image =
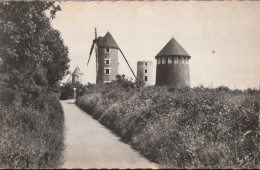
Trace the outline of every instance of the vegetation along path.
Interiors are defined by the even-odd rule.
[[[63,167],[66,168],[157,168],[156,164],[150,162],[141,156],[134,150],[128,145],[120,141],[119,138],[112,133],[97,121],[77,107],[74,103],[74,100],[68,100],[64,101],[61,101],[64,110],[65,118],[65,141],[66,149],[65,147],[64,157],[65,161]]]

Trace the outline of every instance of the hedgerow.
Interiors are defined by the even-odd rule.
[[[122,140],[130,144],[142,154],[151,160],[168,167],[175,168],[255,168],[259,167],[260,156],[259,143],[259,132],[260,94],[260,90],[231,90],[225,87],[215,88],[206,88],[202,86],[193,88],[185,88],[177,89],[164,87],[150,86],[149,87],[123,86],[118,82],[114,82],[110,84],[98,85],[85,90],[87,92],[76,100],[77,105],[97,119],[104,125],[120,136]]]

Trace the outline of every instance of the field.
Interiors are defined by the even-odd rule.
[[[125,142],[130,144],[143,155],[152,161],[168,167],[182,168],[260,168],[259,131],[260,97],[260,91],[252,89],[243,90],[231,90],[226,87],[210,88],[201,87],[176,89],[172,88],[152,86],[148,87],[143,87],[122,77],[118,79],[110,84],[98,85],[87,85],[84,89],[80,89],[81,96],[77,98],[76,103],[81,108],[119,136]]]

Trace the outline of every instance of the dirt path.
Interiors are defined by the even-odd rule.
[[[64,168],[157,168],[158,166],[142,157],[134,150],[128,145],[120,141],[118,137],[113,134],[96,120],[82,111],[75,105],[73,100],[69,100],[65,101],[61,101],[64,110],[65,118],[65,144],[66,146],[64,154],[65,161],[63,167]]]

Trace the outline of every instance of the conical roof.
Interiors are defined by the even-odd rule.
[[[77,66],[72,74],[73,75],[77,75],[81,74],[81,72],[78,66]]]
[[[190,56],[178,42],[173,38],[163,47],[163,48],[156,56],[155,58],[158,58],[160,56],[188,56],[190,59]]]
[[[116,42],[112,36],[108,31],[105,36],[103,36],[105,37],[99,40],[101,40],[99,44],[100,47],[108,47],[115,48],[119,49],[119,47]]]

